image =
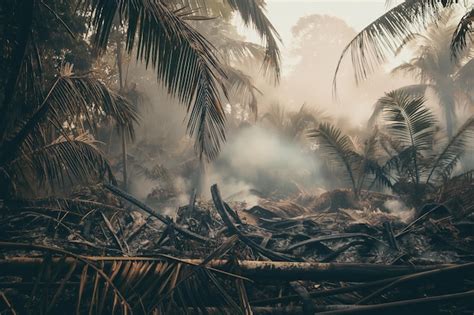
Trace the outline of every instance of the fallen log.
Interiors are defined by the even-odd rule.
[[[435,296],[430,297],[399,301],[387,303],[370,305],[364,306],[356,305],[352,308],[318,313],[327,315],[332,314],[399,314],[403,311],[410,311],[410,315],[415,311],[415,307],[419,307],[423,306],[448,302],[470,300],[474,299],[474,290],[464,292]]]
[[[387,278],[375,281],[352,285],[312,292],[309,295],[313,298],[317,298],[330,296],[363,290],[371,288],[385,285],[385,286],[371,294],[357,303],[360,304],[365,300],[383,292],[384,292],[398,284],[415,280],[419,280],[428,278],[432,278],[454,272],[464,272],[463,277],[467,271],[466,269],[474,269],[474,263],[467,263],[465,264],[448,266],[443,268],[435,269],[391,278]],[[300,300],[300,295],[290,295],[287,296],[251,301],[252,305],[258,306],[263,305],[272,305],[280,303],[286,303]]]
[[[285,315],[289,314],[294,315],[302,315],[311,314],[304,311],[303,307],[299,306],[287,306],[283,307],[251,307],[251,310],[254,315]],[[338,305],[319,305],[315,307],[315,311],[319,312],[326,311],[332,311],[343,310],[354,306]],[[214,307],[205,307],[205,313],[211,315],[216,314],[214,315],[228,314],[232,314],[232,310]],[[185,309],[187,310],[182,309],[181,312],[176,312],[179,314],[183,313],[190,314],[202,314],[201,310],[197,310],[192,308]]]
[[[253,280],[276,281],[311,280],[313,281],[328,280],[360,282],[389,278],[405,275],[428,270],[438,269],[444,266],[405,266],[370,264],[342,263],[291,262],[261,261],[239,261],[239,266],[242,276]],[[27,273],[32,274],[36,273],[45,259],[41,257],[9,257],[11,258],[0,259],[0,275],[10,275]],[[93,262],[100,262],[104,264],[105,268],[117,261],[167,261],[167,257],[104,257],[82,256],[83,258]],[[209,268],[224,271],[229,271],[232,266],[228,260],[219,259],[210,261],[205,265]],[[60,257],[56,257],[52,259],[52,264],[61,263],[71,264],[76,260],[72,258],[61,259]],[[180,259],[178,260],[191,265],[200,265],[204,262],[200,259]]]

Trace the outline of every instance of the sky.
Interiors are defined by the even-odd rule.
[[[267,16],[281,36],[283,43],[282,47],[283,65],[283,74],[288,70],[292,63],[292,59],[290,53],[292,42],[291,28],[295,25],[299,18],[307,15],[318,14],[324,14],[338,17],[344,20],[349,26],[353,27],[356,31],[360,31],[372,21],[381,15],[385,12],[385,0],[366,0],[362,1],[350,0],[334,0],[330,1],[318,0],[267,0]],[[259,43],[260,41],[255,32],[245,27],[241,23],[237,22],[239,32],[246,35],[247,39]]]

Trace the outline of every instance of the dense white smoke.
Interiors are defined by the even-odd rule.
[[[319,163],[314,157],[314,153],[298,142],[285,140],[274,131],[259,125],[255,125],[236,130],[224,147],[219,158],[209,169],[208,182],[219,183],[227,196],[245,190],[249,191],[253,189],[265,194],[270,194],[275,192],[286,193],[297,191],[298,185],[306,188],[315,187],[323,184],[319,175]]]

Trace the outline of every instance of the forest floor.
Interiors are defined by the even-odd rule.
[[[154,286],[144,280],[156,277],[157,282],[164,283],[159,291],[167,296],[158,303],[162,313],[235,313],[237,308],[242,314],[323,314],[354,313],[397,314],[401,312],[429,314],[471,314],[474,310],[474,216],[471,211],[459,216],[444,204],[428,204],[419,209],[393,211],[398,198],[384,194],[363,192],[360,200],[354,200],[348,190],[336,190],[317,195],[306,193],[282,200],[261,199],[258,205],[249,208],[244,202],[224,202],[216,185],[211,188],[212,201],[201,201],[192,196],[188,205],[180,207],[175,218],[167,217],[113,186],[106,186],[79,192],[74,198],[62,201],[72,210],[65,212],[47,202],[21,205],[22,213],[18,213],[13,205],[3,205],[9,210],[3,212],[0,244],[5,250],[0,258],[0,287],[4,311],[28,310],[28,301],[39,301],[44,310],[54,313],[69,307],[77,310],[88,309],[97,313],[113,306],[92,306],[112,294],[104,289],[110,285],[115,289],[113,307],[122,298],[122,304],[138,313],[147,313],[155,307],[147,289]],[[73,200],[87,200],[95,209],[84,214]],[[157,269],[172,266],[188,266],[166,276]],[[97,271],[88,272],[81,264]],[[61,298],[75,303],[60,302]],[[195,270],[205,270],[204,276]]]

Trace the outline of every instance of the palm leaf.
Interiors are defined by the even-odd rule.
[[[239,40],[234,39],[226,36],[219,37],[220,44],[216,45],[217,48],[228,64],[231,61],[242,63],[245,63],[250,60],[264,60],[266,51],[264,47],[260,45],[250,42]]]
[[[256,92],[262,94],[254,85],[252,77],[235,68],[229,66],[224,69],[226,69],[227,79],[229,86],[228,90],[229,90],[231,96],[235,96],[239,102],[248,107],[251,110],[256,120],[258,116],[258,112]]]
[[[424,97],[427,89],[433,86],[426,84],[414,84],[412,85],[405,86],[396,90],[397,91],[403,92],[412,96],[417,97]],[[373,126],[376,122],[377,120],[380,116],[385,106],[383,102],[382,103],[380,98],[374,105],[374,109],[368,121],[368,126]]]
[[[354,150],[354,146],[350,138],[346,135],[342,134],[342,131],[336,127],[328,123],[320,123],[318,127],[309,131],[308,137],[312,139],[318,138],[320,146],[328,155],[331,161],[338,161],[345,167],[355,194],[357,191],[357,186],[353,166],[354,161],[359,157]]]
[[[265,14],[265,1],[259,0],[224,0],[231,8],[233,11],[237,11],[240,15],[245,25],[250,26],[255,29],[263,40],[266,46],[263,58],[263,68],[266,74],[272,69],[276,81],[278,81],[280,77],[280,69],[281,57],[278,42],[281,42],[281,38],[276,30]],[[189,4],[190,7],[200,6],[205,7],[208,0],[181,0],[185,3]],[[255,52],[254,46],[251,52]]]
[[[434,116],[430,110],[423,105],[425,101],[424,97],[414,97],[402,90],[396,90],[388,93],[384,97],[379,100],[381,108],[383,109],[383,118],[392,137],[399,142],[402,147],[409,148],[413,148],[412,155],[413,167],[414,165],[416,181],[418,184],[421,170],[418,159],[418,152],[425,150],[429,150],[432,146],[434,131],[435,120]]]
[[[459,160],[465,149],[474,135],[474,118],[471,117],[462,125],[454,136],[448,141],[443,149],[440,154],[436,157],[432,167],[426,181],[427,185],[434,174],[440,177],[444,178],[448,177]]]
[[[135,48],[137,60],[144,62],[147,67],[151,65],[157,72],[157,77],[167,88],[169,93],[176,97],[186,105],[189,116],[187,128],[190,135],[196,135],[196,149],[201,157],[205,155],[207,159],[215,158],[220,149],[220,145],[225,139],[225,116],[220,98],[225,90],[223,83],[225,75],[214,52],[214,47],[199,33],[186,22],[182,12],[172,12],[163,1],[107,0],[80,0],[83,10],[91,13],[91,24],[95,29],[94,43],[99,49],[106,50],[111,30],[117,16],[122,25],[126,25],[126,47],[129,54],[133,53]]]
[[[27,184],[32,187],[36,184],[41,185],[45,191],[79,183],[87,183],[94,179],[98,181],[107,176],[113,183],[115,181],[108,163],[106,159],[98,149],[93,144],[89,139],[79,138],[75,139],[61,140],[33,151],[21,155],[7,164],[3,167],[14,182],[15,186],[21,186],[16,183]]]
[[[474,9],[472,9],[463,16],[459,22],[454,33],[452,37],[451,44],[451,50],[453,57],[457,57],[461,51],[465,49],[468,43],[468,39],[470,42],[471,30],[471,26],[474,19]]]
[[[251,24],[264,40],[266,45],[266,50],[264,60],[264,70],[268,72],[269,68],[274,70],[276,80],[279,80],[280,74],[280,53],[277,41],[280,41],[280,37],[275,29],[264,13],[264,1],[248,0],[227,0],[227,1],[231,7],[239,12],[245,24],[247,25]]]
[[[61,130],[63,122],[67,121],[71,122],[75,119],[83,119],[94,129],[101,116],[114,118],[118,125],[125,127],[131,138],[134,134],[134,129],[133,124],[138,118],[136,110],[126,99],[108,89],[103,83],[91,77],[84,76],[80,77],[64,73],[56,79],[42,103],[29,119],[22,121],[20,126],[17,125],[16,132],[0,145],[2,154],[0,154],[0,165],[7,163],[14,158],[18,149],[32,138],[38,137],[38,132],[34,134],[34,130],[38,131],[41,127],[40,123],[48,117],[50,121],[57,129]],[[28,150],[34,150],[30,145]]]
[[[402,3],[394,7],[378,18],[366,27],[353,38],[344,49],[339,59],[334,76],[333,81],[334,91],[337,92],[337,77],[343,60],[349,53],[351,58],[356,82],[363,80],[378,66],[387,60],[389,54],[396,54],[399,47],[403,45],[409,40],[421,29],[427,26],[430,22],[435,21],[442,7],[441,2],[445,7],[450,5],[454,2],[450,0],[407,0]]]
[[[391,182],[388,177],[386,173],[385,168],[379,164],[377,160],[378,154],[378,145],[379,131],[376,127],[367,139],[365,139],[362,149],[358,152],[359,156],[358,161],[353,168],[357,173],[357,190],[356,194],[359,194],[363,187],[366,179],[369,174],[373,174],[373,183],[378,182],[381,186],[392,187]]]

